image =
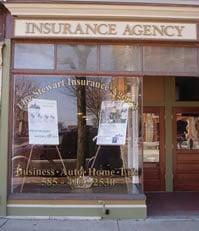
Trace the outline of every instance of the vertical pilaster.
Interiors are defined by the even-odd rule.
[[[173,191],[173,152],[172,145],[173,147],[172,136],[172,108],[174,100],[175,94],[174,89],[175,91],[175,78],[170,77],[166,77],[165,80],[165,151],[166,169],[165,175],[166,187],[166,191],[171,192]]]
[[[6,216],[7,196],[7,183],[8,181],[7,177],[8,165],[8,128],[9,120],[8,122],[9,114],[9,95],[10,73],[10,65],[11,45],[10,40],[6,40],[3,48],[2,57],[3,62],[2,69],[2,86],[1,109],[0,130],[0,216]]]

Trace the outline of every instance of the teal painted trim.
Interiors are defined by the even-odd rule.
[[[7,180],[8,156],[8,132],[9,104],[9,93],[10,75],[10,71],[11,49],[11,44],[10,40],[6,40],[3,49],[3,64],[2,83],[2,87],[1,108],[1,120],[0,125],[1,123],[0,134],[0,216],[4,216],[6,215],[7,193],[7,186],[8,178]]]
[[[166,170],[165,174],[166,190],[168,192],[172,192],[173,190],[173,152],[172,145],[173,147],[172,136],[172,105],[174,101],[174,78],[170,77],[169,78],[165,78],[165,150]]]

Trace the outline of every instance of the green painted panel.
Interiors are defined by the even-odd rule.
[[[105,219],[145,219],[146,217],[146,207],[140,207],[142,208],[137,207],[131,208],[118,207],[110,208],[109,210],[109,214],[106,215],[103,208],[84,208],[80,207],[72,208],[50,208],[38,207],[40,208],[34,207],[29,207],[25,206],[27,207],[16,207],[8,208],[8,216],[74,216],[95,217],[101,217]]]
[[[166,168],[166,191],[171,192],[173,191],[173,164],[172,141],[172,106],[174,99],[174,78],[170,77],[169,78],[165,78],[165,148]]]
[[[1,123],[0,138],[0,190],[0,216],[5,216],[6,214],[7,192],[7,184],[8,180],[7,177],[8,147],[8,129],[9,107],[9,94],[10,72],[10,65],[11,45],[10,40],[6,40],[3,49],[3,63],[2,84],[2,98],[1,116],[1,120],[0,125]]]

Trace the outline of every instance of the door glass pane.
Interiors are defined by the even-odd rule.
[[[176,133],[177,133],[176,137],[177,149],[199,149],[199,113],[177,113],[176,116]]]
[[[103,45],[101,46],[100,47],[100,70],[103,71],[141,71],[142,69],[142,51],[141,47],[137,46],[131,46],[113,45]]]
[[[77,70],[92,71],[97,70],[97,46],[85,45],[58,45],[57,48],[57,69],[60,70]]]
[[[160,121],[159,114],[157,113],[145,113],[143,114],[144,128],[144,135],[143,139],[144,141],[143,154],[144,158],[144,162],[159,162],[159,157],[160,153],[159,146],[160,148],[159,142],[160,144]]]
[[[142,98],[141,93],[142,78],[110,77],[80,77],[62,76],[58,77],[52,76],[21,76],[18,75],[14,77],[14,92],[12,139],[11,157],[12,161],[12,172],[11,189],[12,193],[23,193],[27,192],[36,193],[63,193],[67,192],[96,193],[139,193],[141,182],[140,180],[142,171],[141,160],[142,155],[141,136],[142,132],[141,127],[140,115]]]
[[[25,69],[54,69],[54,45],[52,44],[30,44],[24,43],[22,44],[18,43],[15,45],[14,54],[14,68]]]

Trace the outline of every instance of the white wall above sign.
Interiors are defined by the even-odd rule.
[[[73,38],[106,39],[130,39],[134,40],[138,39],[155,40],[170,40],[193,41],[197,40],[197,23],[188,23],[154,22],[132,21],[103,21],[69,20],[37,20],[15,19],[15,29],[14,33],[15,37],[23,37],[46,38]]]

